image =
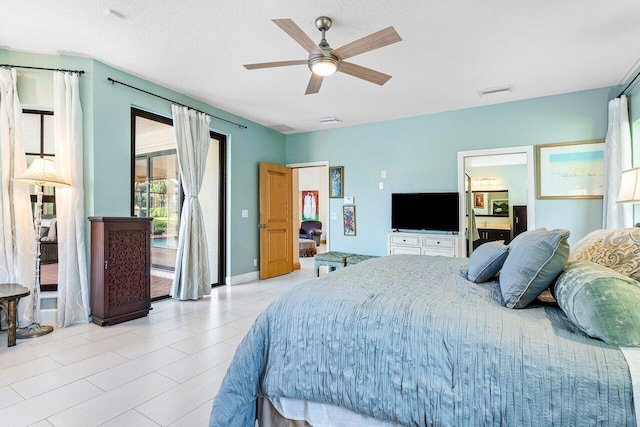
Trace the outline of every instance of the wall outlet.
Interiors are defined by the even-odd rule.
[[[387,172],[385,171],[381,171],[381,178],[384,178],[382,179],[386,178],[387,174]]]
[[[242,219],[243,218],[248,218],[249,214],[248,210],[247,209],[243,209],[241,212]]]
[[[257,267],[257,259],[254,259],[253,262],[253,266],[256,267]]]
[[[379,182],[379,188],[380,190],[384,189],[384,184],[383,182]]]

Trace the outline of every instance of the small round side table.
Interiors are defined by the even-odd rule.
[[[0,309],[4,310],[7,316],[8,334],[8,347],[16,346],[17,311],[17,305],[20,298],[30,295],[29,289],[18,284],[11,284],[0,284]]]

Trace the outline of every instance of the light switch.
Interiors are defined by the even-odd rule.
[[[384,184],[383,182],[379,182],[379,188],[380,190],[384,189]]]
[[[249,213],[247,209],[243,209],[241,213],[242,218],[247,218],[249,217]]]

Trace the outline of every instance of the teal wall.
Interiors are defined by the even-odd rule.
[[[344,236],[341,227],[341,199],[330,199],[330,212],[338,213],[338,220],[330,220],[331,233],[330,238],[332,250],[381,255],[386,253],[386,233],[390,231],[390,193],[397,192],[457,191],[457,152],[461,151],[600,139],[605,137],[607,126],[607,103],[613,95],[611,88],[605,88],[454,111],[338,129],[290,135],[286,138],[286,163],[327,161],[332,165],[344,166],[345,196],[355,196],[357,229],[357,236]],[[574,243],[588,232],[600,227],[602,220],[602,201],[598,199],[585,200],[536,200],[536,227],[567,228],[573,233],[570,242]],[[378,182],[384,182],[384,190],[378,189]],[[387,179],[380,178],[383,170],[387,172]]]
[[[168,102],[107,81],[109,77],[177,101],[220,117],[246,125],[249,129],[243,129],[220,120],[212,119],[211,129],[228,136],[228,230],[227,235],[230,251],[228,277],[258,270],[253,265],[253,260],[259,256],[258,211],[258,162],[263,161],[284,165],[285,153],[285,138],[282,134],[242,118],[235,116],[186,96],[90,59],[0,50],[0,63],[61,68],[82,69],[87,73],[80,78],[82,104],[84,116],[85,170],[85,212],[87,216],[130,216],[130,178],[131,146],[130,107],[134,106],[165,116],[171,116],[171,106]],[[23,104],[52,105],[52,78],[50,72],[19,70],[19,95]],[[249,209],[249,218],[241,218],[241,209]]]

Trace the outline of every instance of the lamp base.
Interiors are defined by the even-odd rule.
[[[38,323],[33,323],[23,328],[17,329],[16,334],[16,338],[19,339],[35,338],[41,336],[51,333],[53,331],[53,327],[48,325],[42,325]]]

